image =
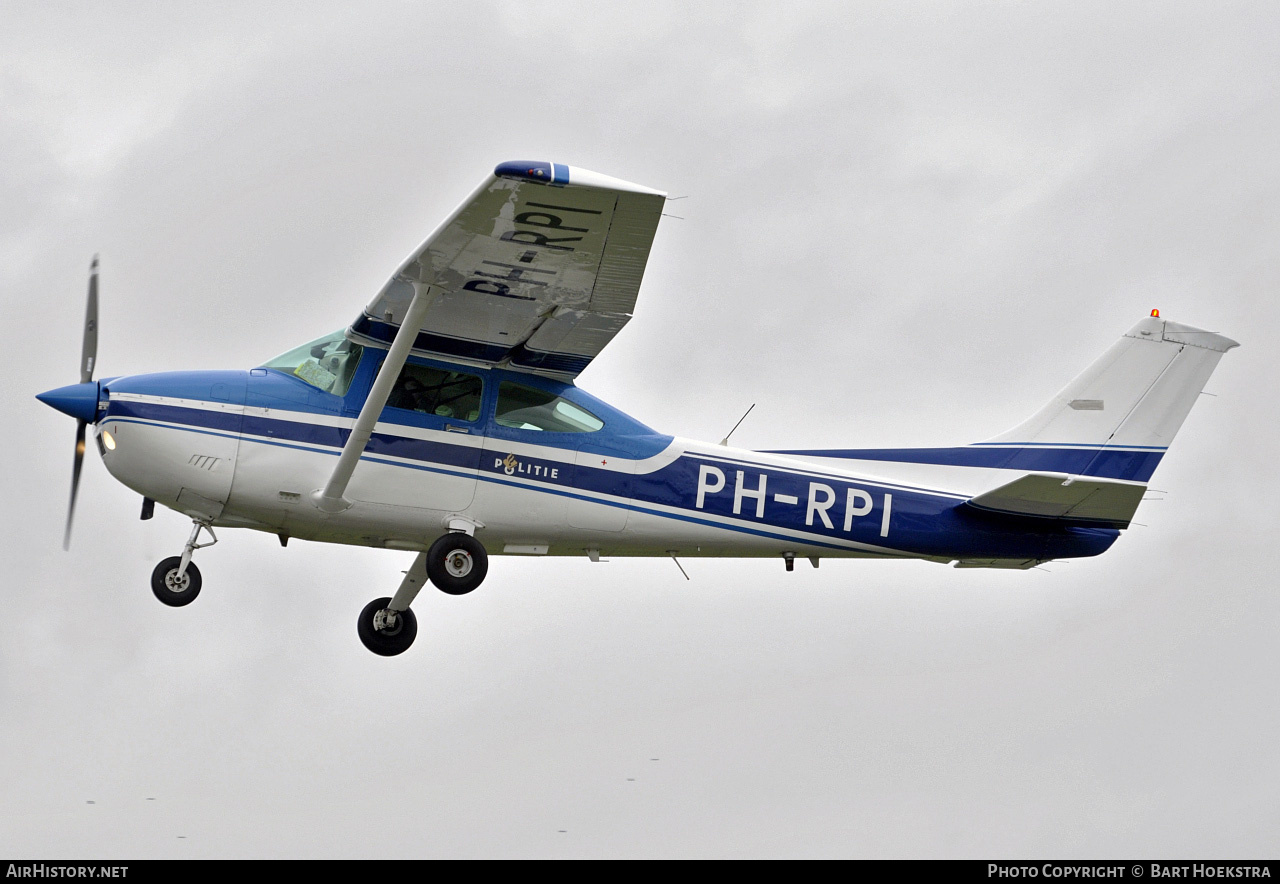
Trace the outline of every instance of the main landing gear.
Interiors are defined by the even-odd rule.
[[[454,530],[438,538],[427,551],[418,554],[394,596],[378,598],[366,605],[359,615],[357,630],[361,641],[373,653],[383,656],[393,656],[403,653],[411,646],[417,635],[416,615],[409,608],[422,587],[429,581],[447,594],[460,595],[471,592],[483,582],[487,573],[487,554],[482,544],[466,531]],[[157,565],[151,576],[152,591],[161,602],[171,607],[182,607],[194,601],[202,589],[201,573],[192,560],[195,551],[216,544],[217,538],[209,521],[194,520],[191,533],[181,555],[166,558]],[[211,539],[204,543],[198,542],[202,531],[207,531]]]
[[[487,574],[487,554],[482,544],[469,534],[458,531],[452,531],[438,538],[427,551],[418,554],[394,596],[376,599],[365,606],[358,619],[357,630],[362,643],[373,653],[383,656],[393,656],[404,652],[412,645],[417,633],[416,617],[409,608],[420,590],[429,580],[445,593],[458,596],[470,592],[479,586]]]
[[[162,603],[175,607],[185,606],[194,601],[203,586],[200,572],[192,560],[193,551],[217,544],[217,538],[208,522],[194,521],[190,537],[181,555],[167,558],[161,561],[153,571],[151,578],[152,591]],[[201,530],[207,530],[212,540],[202,544],[197,542]]]
[[[487,555],[485,549],[473,536],[460,532],[450,532],[437,539],[426,553],[425,568],[430,581],[446,594],[459,595],[469,593],[480,585],[487,573]]]
[[[362,642],[370,651],[381,656],[395,656],[407,650],[416,638],[417,630],[416,615],[408,608],[398,611],[390,609],[393,598],[383,597],[372,601],[361,611],[357,625],[358,633]]]

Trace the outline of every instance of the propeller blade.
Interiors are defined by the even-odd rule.
[[[80,378],[81,384],[92,380],[96,359],[98,336],[98,256],[95,255],[91,264],[91,273],[88,291],[82,349]],[[84,433],[81,429],[81,439]]]
[[[69,550],[69,546],[77,494],[86,445],[86,432],[87,422],[80,419],[77,423],[75,454],[68,512],[63,545],[64,551]]]

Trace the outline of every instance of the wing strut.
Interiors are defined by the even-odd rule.
[[[313,492],[311,496],[314,503],[322,510],[329,513],[341,512],[352,505],[343,496],[357,463],[369,440],[375,425],[388,399],[393,385],[405,363],[430,305],[438,297],[439,290],[431,286],[415,284],[415,292],[398,331],[341,453],[333,473],[324,487]]]

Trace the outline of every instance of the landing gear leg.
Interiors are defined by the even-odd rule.
[[[371,602],[361,611],[357,626],[358,634],[363,644],[371,651],[382,656],[393,656],[404,652],[410,647],[416,637],[417,630],[416,617],[409,607],[427,580],[426,553],[419,553],[393,598],[382,597]]]
[[[194,551],[218,543],[210,523],[193,520],[193,529],[181,556],[170,557],[161,561],[153,571],[151,578],[152,591],[162,603],[175,607],[185,606],[195,600],[202,587],[201,574],[192,560]],[[198,540],[201,530],[208,531],[212,541],[201,544]]]
[[[388,607],[389,611],[398,613],[407,611],[421,589],[427,583],[426,558],[426,553],[419,551],[410,569],[406,572],[401,584]]]

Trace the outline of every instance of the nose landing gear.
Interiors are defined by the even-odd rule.
[[[168,606],[177,607],[188,605],[198,596],[202,586],[201,573],[192,560],[193,551],[217,544],[217,539],[210,524],[206,522],[194,521],[191,534],[181,556],[175,556],[164,559],[156,566],[151,576],[151,588],[157,599]],[[197,542],[201,530],[208,531],[212,541],[201,544]]]
[[[181,570],[181,557],[173,556],[162,560],[153,571],[151,578],[151,587],[153,592],[162,603],[174,607],[184,606],[194,601],[200,591],[202,584],[201,574],[194,563],[188,563],[185,570]]]

